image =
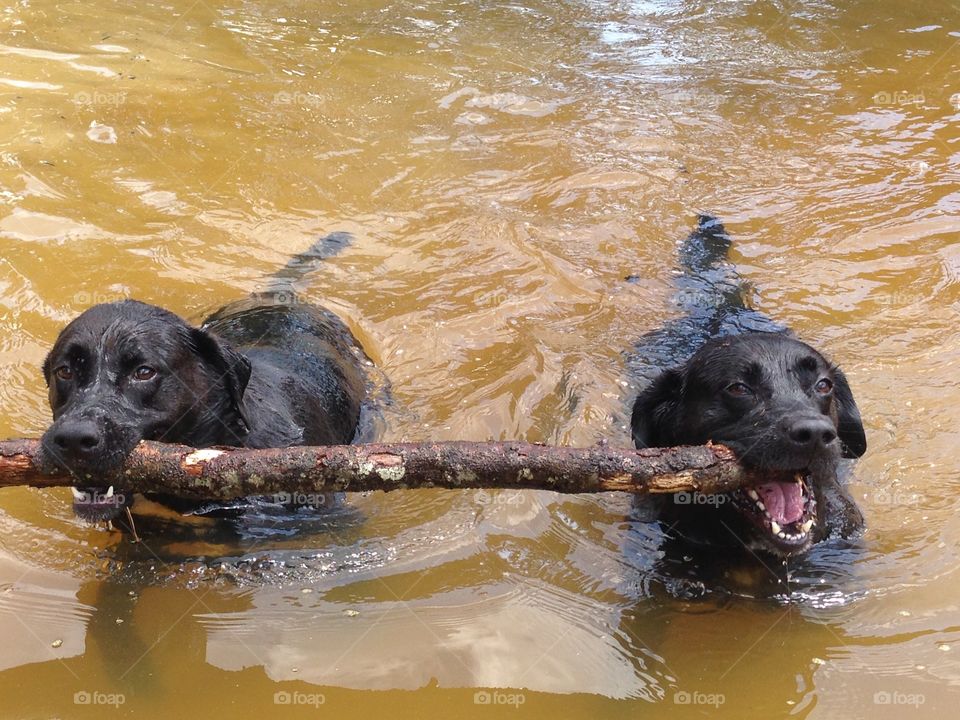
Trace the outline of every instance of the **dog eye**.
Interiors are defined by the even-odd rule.
[[[834,386],[832,381],[826,378],[823,378],[818,381],[815,386],[815,390],[820,394],[824,395],[828,394],[832,391]]]
[[[140,366],[133,372],[133,378],[139,381],[144,381],[152,379],[156,374],[156,370],[148,366]]]
[[[59,367],[55,371],[55,375],[60,379],[66,381],[72,380],[74,376],[73,370],[68,366],[64,365]]]
[[[753,393],[750,387],[743,383],[739,382],[735,382],[727,386],[725,390],[728,394],[734,397],[745,397]]]

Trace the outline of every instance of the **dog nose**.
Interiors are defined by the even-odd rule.
[[[808,418],[795,421],[787,431],[788,438],[796,445],[808,450],[814,450],[826,447],[836,439],[837,435],[836,429],[830,421],[825,418]]]
[[[62,427],[56,431],[52,439],[57,448],[73,456],[82,456],[92,453],[100,445],[101,439],[96,424],[89,422],[79,422]]]

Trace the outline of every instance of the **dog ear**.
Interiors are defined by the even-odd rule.
[[[52,367],[52,351],[46,355],[42,365],[42,371],[46,385],[49,387],[50,385],[50,378]]]
[[[639,395],[634,404],[631,421],[632,437],[636,448],[655,447],[663,447],[672,445],[673,429],[680,421],[678,414],[684,382],[684,372],[679,369],[673,369],[664,372],[645,390]]]
[[[242,397],[251,376],[251,363],[246,357],[215,336],[202,329],[191,328],[191,344],[195,352],[211,370],[216,379],[223,383],[230,405],[229,409],[234,418],[241,437],[249,433],[249,424],[242,407]]]
[[[837,414],[837,431],[842,444],[843,457],[850,458],[860,457],[866,452],[867,443],[860,413],[847,380],[842,371],[837,368],[834,372],[834,398]]]

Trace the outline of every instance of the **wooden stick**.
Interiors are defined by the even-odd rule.
[[[725,492],[742,485],[748,476],[729,449],[719,445],[640,450],[611,448],[603,445],[586,448],[555,447],[517,442],[436,442],[263,449],[227,448],[194,449],[186,446],[142,441],[129,456],[120,474],[75,478],[67,474],[45,475],[33,465],[39,447],[39,440],[0,440],[0,487],[26,485],[35,487],[76,486],[106,487],[113,484],[118,492],[161,492],[185,498],[222,499],[256,495],[384,490],[431,487],[456,488],[534,488],[566,493],[621,491],[636,493]]]

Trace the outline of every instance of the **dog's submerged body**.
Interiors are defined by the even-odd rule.
[[[305,445],[347,444],[354,441],[368,388],[365,354],[342,321],[325,309],[302,301],[285,285],[284,289],[261,293],[223,307],[197,328],[163,308],[131,300],[90,307],[62,330],[44,364],[54,421],[42,438],[41,465],[71,472],[85,492],[75,493],[77,514],[91,520],[115,518],[129,502],[116,473],[139,440],[155,440],[201,447],[224,445],[260,448]],[[296,257],[285,270],[304,258],[318,259],[330,253],[317,252]],[[310,268],[300,261],[301,272]],[[186,508],[168,499],[178,509]]]
[[[630,364],[645,386],[633,406],[630,431],[637,447],[691,445],[711,442],[727,445],[760,479],[755,485],[697,502],[686,496],[640,501],[647,514],[657,518],[669,534],[697,545],[712,547],[740,546],[747,550],[782,557],[800,554],[825,537],[850,535],[862,526],[862,516],[837,477],[841,457],[858,457],[866,451],[866,441],[859,413],[844,374],[812,347],[792,337],[786,329],[748,307],[745,285],[725,258],[731,242],[722,225],[714,218],[700,216],[698,226],[681,248],[680,300],[686,315],[642,339]]]

